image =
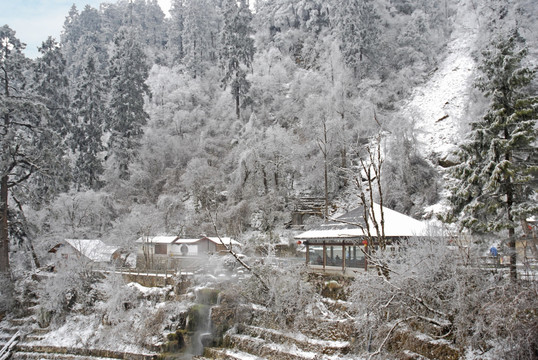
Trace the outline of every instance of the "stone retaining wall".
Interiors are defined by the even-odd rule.
[[[51,346],[18,344],[15,350],[18,351],[53,354],[64,354],[84,356],[88,356],[109,358],[131,360],[152,360],[157,359],[158,354],[141,354],[125,352],[121,352],[102,349],[97,349],[75,348]]]

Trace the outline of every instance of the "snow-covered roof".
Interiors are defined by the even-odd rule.
[[[176,238],[173,242],[173,244],[179,244],[177,245],[184,244],[192,244],[200,241],[202,239],[200,238],[190,238],[186,239],[182,238]]]
[[[362,237],[366,235],[365,231],[364,212],[362,207],[358,207],[345,214],[334,219],[326,224],[322,224],[319,228],[304,232],[294,237],[299,240],[314,239],[340,239]],[[383,207],[384,219],[385,223],[384,230],[386,237],[399,237],[422,236],[427,235],[427,225],[420,221],[390,209]],[[379,224],[381,216],[381,205],[374,203],[374,214]],[[377,234],[370,216],[369,223],[370,232],[374,236]]]
[[[232,246],[241,246],[241,244],[235,240],[234,240],[229,237],[221,237],[220,239],[217,237],[211,237],[189,238],[181,238],[178,236],[151,236],[147,237],[141,237],[135,242],[140,243],[165,244],[193,244],[198,242],[204,239],[207,239],[212,242],[216,244],[221,244],[221,239],[224,244],[228,245],[232,244]]]
[[[155,243],[162,244],[168,244],[173,243],[177,238],[178,240],[178,236],[174,235],[173,236],[165,235],[161,235],[157,236],[143,236],[136,240],[136,243],[150,243],[157,244]]]
[[[233,246],[241,246],[241,244],[237,241],[229,237],[205,237],[216,244],[220,244],[229,245],[231,244]],[[221,241],[222,239],[222,243]]]
[[[96,239],[65,239],[66,244],[67,243],[83,255],[89,259],[95,262],[107,262],[112,260],[112,255],[120,248],[113,246],[107,245],[100,240]]]

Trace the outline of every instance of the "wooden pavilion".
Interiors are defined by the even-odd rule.
[[[367,269],[367,262],[364,254],[372,250],[367,248],[368,231],[366,227],[365,215],[363,207],[358,207],[314,229],[302,233],[296,236],[295,240],[305,246],[306,254],[306,264],[316,269],[328,270],[355,271],[359,269]],[[427,236],[427,227],[425,223],[390,209],[383,207],[385,239],[389,248],[394,246],[402,239],[417,236]],[[372,248],[377,248],[377,234],[371,219],[376,218],[379,223],[381,216],[381,205],[373,204],[373,212],[370,211],[368,219],[372,243],[368,245]]]

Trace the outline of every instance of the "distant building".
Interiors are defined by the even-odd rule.
[[[372,250],[366,248],[366,241],[368,237],[368,231],[364,217],[364,210],[361,206],[318,227],[295,236],[295,240],[304,246],[306,263],[314,268],[325,270],[331,270],[351,271],[367,267],[364,253]],[[383,207],[385,238],[389,247],[397,244],[400,239],[416,236],[427,236],[427,224],[390,209]],[[373,242],[372,246],[377,246],[377,233],[371,219],[368,223]],[[379,223],[381,216],[381,208],[380,204],[374,204],[374,215]]]
[[[119,247],[108,245],[98,239],[65,239],[57,244],[47,252],[52,255],[52,261],[54,266],[57,266],[72,260],[90,263],[101,266],[109,266],[115,263],[115,261],[121,258],[121,252]]]
[[[206,262],[209,255],[216,254],[227,250],[231,246],[233,250],[241,247],[240,243],[228,237],[224,237],[220,238],[216,237],[182,238],[178,236],[145,236],[140,238],[136,241],[138,246],[137,257],[137,268],[162,269],[191,268]]]

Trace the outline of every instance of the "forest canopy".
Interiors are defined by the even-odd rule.
[[[356,173],[366,145],[382,133],[386,162],[384,183],[386,202],[391,208],[420,217],[425,207],[439,201],[440,189],[437,162],[418,152],[413,121],[399,118],[397,110],[417,85],[425,82],[442,60],[455,24],[458,4],[454,1],[396,0],[273,0],[249,2],[245,0],[174,0],[167,18],[156,1],[122,0],[98,7],[72,8],[66,16],[60,39],[49,38],[40,48],[40,56],[34,60],[25,58],[14,28],[2,26],[2,105],[3,127],[13,129],[13,137],[2,137],[3,149],[13,149],[27,157],[16,157],[16,167],[10,168],[9,159],[2,159],[2,170],[8,191],[9,215],[25,214],[24,231],[11,234],[39,234],[44,240],[64,236],[107,239],[128,244],[142,233],[196,234],[214,231],[207,212],[218,213],[218,228],[225,234],[238,237],[247,232],[260,232],[277,242],[279,236],[267,235],[291,221],[290,213],[299,197],[328,197],[331,203],[348,204],[355,193],[349,175]],[[487,19],[518,15],[514,8],[495,2],[491,7],[474,9]],[[502,31],[505,26],[495,21],[479,35],[484,39]]]

